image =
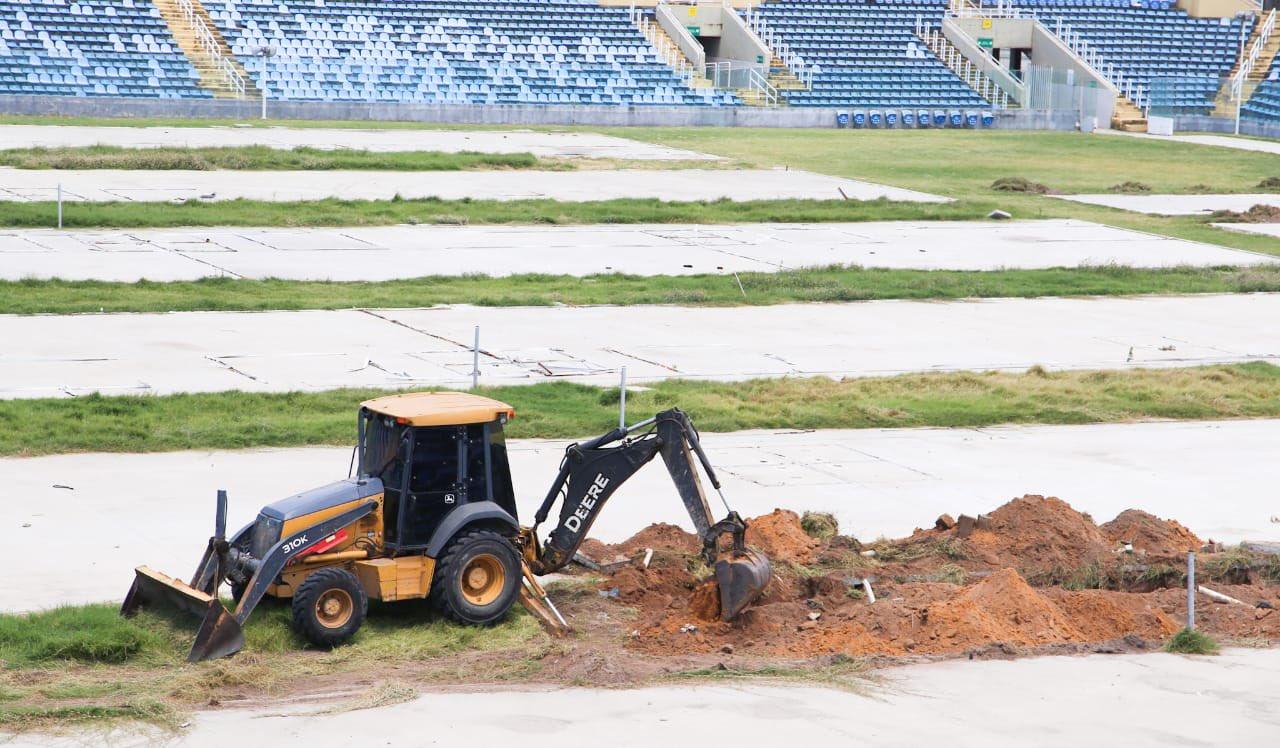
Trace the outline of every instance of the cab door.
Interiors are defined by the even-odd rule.
[[[403,505],[398,520],[400,533],[398,545],[401,551],[425,547],[441,520],[463,501],[462,469],[464,453],[464,436],[462,428],[455,426],[440,427],[415,427]]]

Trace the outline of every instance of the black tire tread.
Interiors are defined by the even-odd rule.
[[[442,615],[457,623],[472,625],[494,625],[505,617],[505,612],[484,624],[478,624],[461,616],[450,603],[448,595],[448,580],[452,579],[457,572],[456,567],[460,560],[460,550],[473,541],[481,539],[493,539],[509,545],[508,538],[492,530],[480,529],[472,529],[459,533],[447,546],[439,558],[428,598],[432,607]]]
[[[296,589],[291,604],[292,621],[297,631],[315,646],[332,647],[341,644],[350,639],[363,623],[367,612],[368,602],[367,594],[355,575],[343,569],[332,567],[318,570],[308,576]],[[355,608],[352,620],[344,627],[345,631],[335,636],[333,631],[322,626],[313,616],[315,598],[325,591],[335,587],[341,587],[352,593]]]

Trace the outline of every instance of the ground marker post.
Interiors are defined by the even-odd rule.
[[[626,425],[626,366],[622,366],[620,372],[620,401],[619,424],[619,428],[625,429]]]
[[[1187,611],[1186,630],[1195,630],[1195,593],[1196,589],[1195,576],[1195,552],[1192,551],[1187,553]]]
[[[480,328],[477,324],[474,328],[473,357],[472,384],[472,390],[478,388],[479,367],[478,369],[479,353]]]
[[[63,227],[63,205],[62,188],[61,183],[58,183],[57,188],[57,228],[62,229]]]

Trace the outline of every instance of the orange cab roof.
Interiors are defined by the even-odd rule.
[[[413,426],[439,426],[489,423],[504,415],[509,419],[514,417],[514,409],[508,404],[486,397],[458,392],[422,392],[391,395],[362,402],[362,407],[378,413],[386,415]]]

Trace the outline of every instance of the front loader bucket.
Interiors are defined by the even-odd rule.
[[[240,623],[226,610],[218,598],[145,566],[136,567],[135,580],[121,608],[121,616],[130,617],[141,607],[163,607],[199,617],[200,624],[187,660],[193,662],[229,656],[240,650],[245,643]]]
[[[764,591],[772,575],[771,564],[765,555],[757,551],[747,549],[729,551],[718,558],[714,567],[714,571],[720,594],[721,621],[729,621],[758,598]]]

